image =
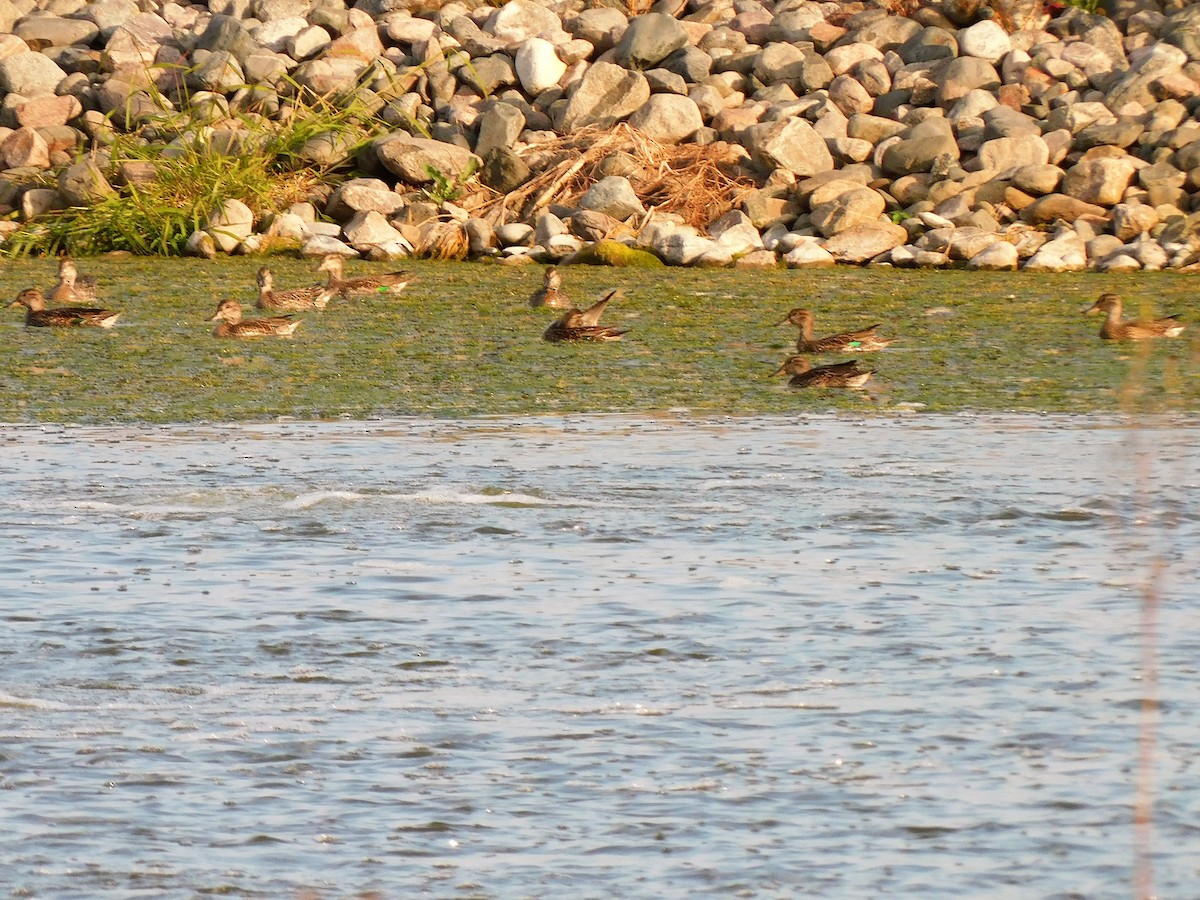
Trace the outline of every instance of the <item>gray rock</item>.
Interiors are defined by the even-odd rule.
[[[197,230],[190,235],[185,243],[184,251],[185,255],[207,259],[214,259],[217,255],[217,249],[216,244],[211,235],[202,230]]]
[[[84,19],[72,18],[65,18],[55,15],[44,15],[40,16],[26,16],[13,28],[12,33],[32,46],[49,47],[65,47],[77,44],[88,44],[98,36],[99,30],[93,23]]]
[[[1049,224],[1059,220],[1073,222],[1085,216],[1103,217],[1106,213],[1105,208],[1056,192],[1040,198],[1022,209],[1020,216],[1021,220],[1032,225]]]
[[[897,48],[896,52],[905,64],[930,62],[937,60],[946,60],[956,57],[959,53],[957,40],[953,32],[940,27],[932,26],[923,29]]]
[[[650,98],[650,90],[645,78],[640,72],[632,72],[610,63],[596,62],[586,72],[569,97],[561,113],[558,130],[565,134],[590,125],[609,126],[633,113]]]
[[[510,0],[489,16],[483,27],[484,32],[511,43],[517,43],[543,34],[556,35],[562,31],[562,22],[552,10],[532,0]]]
[[[391,216],[404,205],[404,199],[381,180],[370,178],[355,178],[342,183],[333,192],[325,206],[325,215],[337,222],[345,222],[358,212],[375,211],[385,216]]]
[[[1126,103],[1133,102],[1149,105],[1156,101],[1150,88],[1152,82],[1161,76],[1179,72],[1188,60],[1187,54],[1178,48],[1165,43],[1159,43],[1151,46],[1135,61],[1131,67],[1110,89],[1106,102],[1111,109],[1118,110]]]
[[[480,180],[487,186],[501,193],[507,193],[519,187],[532,177],[532,170],[517,154],[507,147],[497,147],[488,152],[480,172]]]
[[[65,200],[56,190],[47,188],[31,188],[21,194],[19,207],[22,220],[28,222],[41,217],[51,212],[65,208],[66,204]]]
[[[1038,196],[1052,193],[1058,190],[1064,172],[1057,166],[1046,163],[1019,166],[1010,176],[1012,185],[1031,195]]]
[[[876,222],[885,210],[885,201],[878,192],[864,187],[858,187],[842,193],[832,200],[813,207],[811,214],[812,223],[823,236],[830,237],[855,227]]]
[[[695,46],[690,45],[677,50],[659,63],[661,67],[682,77],[687,84],[698,84],[708,77],[712,70],[713,64],[713,58]]]
[[[66,167],[60,172],[57,182],[58,192],[69,206],[89,206],[96,202],[113,196],[117,193],[107,180],[99,167],[93,161],[85,160]]]
[[[1112,231],[1116,238],[1122,241],[1130,241],[1142,234],[1149,232],[1160,220],[1159,216],[1154,207],[1140,203],[1119,203],[1112,209]]]
[[[569,222],[569,228],[572,234],[585,241],[592,242],[597,242],[629,230],[621,221],[597,210],[584,210],[580,209],[571,215]]]
[[[699,108],[689,97],[670,94],[653,94],[646,103],[630,116],[629,123],[655,141],[665,144],[679,143],[694,135],[704,124]]]
[[[403,241],[403,235],[388,222],[387,218],[376,210],[364,210],[355,213],[343,227],[342,232],[347,242],[361,253],[371,246],[382,246]]]
[[[753,71],[755,78],[767,85],[781,83],[799,83],[803,76],[806,57],[805,50],[791,43],[770,43],[755,56]],[[830,70],[830,81],[832,78],[832,70]]]
[[[654,67],[672,53],[689,44],[687,32],[677,20],[661,13],[653,12],[632,18],[614,51],[617,62],[625,67],[642,69]]]
[[[253,233],[253,212],[240,200],[232,199],[225,201],[210,213],[205,222],[203,230],[210,236],[216,248],[221,252],[230,253],[246,238]]]
[[[595,183],[583,194],[578,203],[579,209],[599,211],[618,220],[623,221],[634,215],[640,215],[646,211],[627,178],[620,176],[606,176]]]
[[[628,26],[628,18],[618,9],[611,7],[601,7],[582,11],[577,15],[566,20],[565,25],[575,38],[582,39],[593,45],[598,53],[603,53],[615,46]]]
[[[906,126],[896,121],[878,116],[860,113],[849,116],[847,127],[847,137],[863,140],[875,145],[889,137],[897,135],[904,131]]]
[[[960,151],[947,121],[934,119],[910,128],[907,135],[884,149],[881,161],[885,171],[895,176],[930,171],[939,159],[947,158],[957,161]]]
[[[1003,271],[1014,270],[1018,267],[1019,257],[1017,249],[1014,245],[1005,241],[997,241],[970,258],[968,264],[970,268],[986,271]]]
[[[475,154],[481,158],[486,158],[491,151],[501,147],[511,149],[524,128],[526,123],[525,115],[517,107],[507,103],[494,103],[484,111],[479,120],[479,132],[475,147]]]
[[[981,169],[994,171],[1000,173],[1023,167],[1035,167],[1049,164],[1049,148],[1040,136],[1025,136],[1023,137],[1005,137],[987,141],[980,146],[978,156]]]
[[[981,117],[986,125],[986,139],[1005,138],[1018,138],[1028,136],[1040,137],[1042,133],[1042,126],[1036,119],[1026,114],[1002,105],[998,105],[981,113]]]
[[[894,50],[908,43],[923,32],[924,28],[914,20],[898,16],[884,16],[871,23],[858,28],[852,33],[852,40],[869,44],[882,51]]]
[[[824,242],[824,247],[838,262],[861,264],[904,244],[907,239],[907,232],[902,226],[883,221],[859,225],[838,233]]]
[[[1063,178],[1062,193],[1085,203],[1111,207],[1120,202],[1132,180],[1137,168],[1133,159],[1127,156],[1084,159],[1068,170]]]
[[[466,221],[465,226],[468,242],[468,251],[471,256],[491,255],[497,249],[498,241],[493,227],[487,220],[472,216]]]
[[[394,133],[374,143],[375,152],[382,166],[409,184],[416,185],[428,184],[435,179],[434,172],[451,179],[459,177],[472,168],[477,168],[481,162],[472,152],[458,146],[424,138],[417,138],[401,133]]]
[[[994,65],[1012,50],[1012,43],[1008,34],[1002,26],[993,19],[978,22],[960,31],[957,38],[961,55],[983,59]]]
[[[972,57],[960,57],[950,61],[941,72],[941,79],[936,98],[939,105],[948,108],[970,91],[975,89],[994,90],[1001,85],[1000,78],[994,67],[985,60]]]
[[[66,77],[66,73],[57,65],[43,54],[35,52],[19,52],[13,55],[0,59],[0,92],[17,94],[27,97],[32,97],[55,94],[57,85]]]
[[[502,224],[496,228],[495,232],[498,243],[503,247],[528,246],[532,244],[534,229],[530,225],[518,222]]]
[[[1074,140],[1074,149],[1085,150],[1101,146],[1110,146],[1122,148],[1131,147],[1144,132],[1144,126],[1137,118],[1122,116],[1112,123],[1096,123],[1088,126],[1079,131]]]
[[[860,83],[850,75],[843,74],[835,77],[828,87],[830,98],[845,116],[868,113],[873,109],[874,99]]]
[[[747,128],[744,133],[744,141],[755,162],[766,171],[782,168],[801,178],[834,169],[834,161],[823,139],[805,120],[793,119],[758,124]]]

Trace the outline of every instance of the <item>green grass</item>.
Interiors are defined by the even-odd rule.
[[[152,423],[386,416],[449,417],[684,410],[735,415],[827,412],[1006,410],[1059,412],[1200,411],[1200,325],[1192,324],[1184,339],[1145,346],[1114,345],[1097,339],[1099,320],[1078,314],[1104,289],[1125,295],[1128,313],[1177,312],[1194,319],[1194,277],[1166,274],[1115,277],[865,270],[739,272],[685,269],[639,270],[565,267],[565,290],[580,306],[614,285],[625,289],[605,319],[632,328],[622,343],[602,345],[549,345],[539,338],[553,312],[528,308],[527,298],[541,282],[541,268],[419,261],[405,264],[420,277],[400,299],[335,300],[324,314],[310,312],[293,339],[217,340],[206,323],[220,297],[239,296],[251,316],[258,258],[202,260],[99,257],[79,260],[81,272],[99,277],[106,306],[124,311],[116,329],[25,329],[20,310],[6,310],[0,369],[0,422]],[[798,304],[815,309],[819,334],[883,322],[881,331],[898,339],[893,348],[865,359],[878,373],[869,391],[794,391],[769,376],[793,347],[795,328],[772,324]],[[9,300],[24,286],[53,284],[56,263],[43,259],[0,261],[0,293]],[[313,262],[279,258],[270,261],[282,288],[316,281]],[[350,263],[350,273],[388,270],[384,264]]]

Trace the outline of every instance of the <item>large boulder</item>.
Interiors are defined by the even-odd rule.
[[[689,44],[687,31],[681,23],[672,17],[661,13],[653,12],[632,18],[614,51],[617,62],[627,68],[645,69],[654,67],[671,54]]]
[[[650,87],[644,75],[607,62],[596,62],[590,67],[574,88],[562,110],[557,126],[560,133],[565,134],[590,125],[609,126],[628,116],[644,104],[650,98]]]
[[[753,125],[745,130],[744,139],[748,149],[757,164],[767,171],[781,168],[799,177],[805,177],[834,169],[834,161],[824,140],[809,123],[801,119],[792,118]]]
[[[453,179],[480,165],[480,159],[468,150],[457,145],[429,139],[412,137],[404,132],[391,135],[376,142],[374,149],[379,162],[389,171],[410,185],[423,185],[436,180],[439,176],[449,179]]]
[[[633,113],[629,120],[630,124],[657,142],[665,144],[673,144],[681,142],[692,136],[703,127],[703,119],[696,103],[688,97],[672,94],[653,94],[643,106]]]

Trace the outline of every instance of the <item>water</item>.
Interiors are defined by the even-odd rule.
[[[1200,457],[1193,422],[1159,422],[1132,431],[1102,418],[692,419],[665,417],[146,428],[3,427],[0,671],[0,870],[12,896],[485,897],[879,897],[1130,897],[1133,887],[1135,789],[1141,697],[1155,696],[1153,877],[1160,897],[1194,896],[1200,876],[1196,693]],[[1157,686],[1142,681],[1142,599],[1146,584],[1157,583]]]

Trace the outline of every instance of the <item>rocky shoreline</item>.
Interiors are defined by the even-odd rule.
[[[67,208],[87,207],[155,177],[154,162],[121,160],[110,149],[119,132],[161,139],[165,150],[200,143],[214,152],[245,153],[247,122],[283,121],[309,98],[363,111],[355,128],[314,135],[303,147],[304,162],[332,175],[301,204],[255,211],[245,197],[227,197],[186,243],[193,254],[256,253],[291,242],[303,256],[477,256],[512,261],[814,267],[840,264],[1045,271],[1200,270],[1200,4],[1153,0],[1109,0],[1096,12],[1027,0],[855,3],[736,0],[664,0],[639,13],[575,1],[512,0],[501,5],[365,0],[212,0],[206,5],[143,0],[0,0],[0,240]]]

